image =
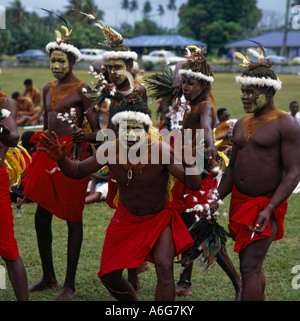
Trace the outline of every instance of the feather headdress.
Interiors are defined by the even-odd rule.
[[[250,85],[264,87],[264,86],[269,87],[273,87],[275,91],[280,90],[282,85],[282,83],[279,78],[275,77],[275,74],[270,70],[270,72],[267,72],[274,63],[268,59],[272,56],[266,56],[265,48],[258,42],[248,39],[249,41],[253,42],[258,45],[257,53],[254,49],[248,49],[248,52],[252,54],[253,56],[257,58],[257,61],[252,63],[247,55],[244,55],[239,52],[235,52],[236,57],[242,60],[242,63],[238,64],[244,67],[248,67],[249,73],[244,72],[242,76],[236,76],[236,82],[241,85]],[[263,70],[265,70],[265,74],[254,73],[258,67],[263,67]],[[267,73],[271,74],[272,73],[274,77],[266,76]],[[251,74],[251,69],[253,71]]]
[[[78,48],[71,44],[70,36],[72,32],[72,30],[69,26],[67,20],[62,17],[46,9],[42,8],[41,9],[52,14],[55,14],[58,18],[62,20],[64,24],[64,25],[60,27],[65,31],[65,35],[62,35],[60,31],[59,30],[55,30],[56,37],[56,41],[51,42],[47,44],[46,49],[46,50],[49,54],[51,50],[59,49],[65,52],[69,52],[73,54],[75,56],[76,62],[80,60],[81,58],[81,54]]]
[[[89,14],[79,11],[79,13],[86,16],[91,20],[95,20],[95,25],[102,30],[104,37],[104,44],[98,43],[100,45],[104,46],[107,50],[103,55],[103,60],[114,59],[130,59],[137,60],[137,54],[124,45],[123,39],[122,35],[110,26],[106,26],[99,20],[91,14]]]
[[[202,69],[201,66],[206,63],[206,59],[204,55],[206,52],[206,47],[200,48],[194,45],[190,45],[185,48],[186,52],[186,56],[188,59],[186,66],[182,66],[182,67],[179,72],[180,75],[184,75],[189,78],[195,78],[199,80],[204,80],[210,83],[214,82],[214,78],[209,67],[208,70],[207,74],[200,71]],[[194,50],[193,51],[192,53],[190,49]]]

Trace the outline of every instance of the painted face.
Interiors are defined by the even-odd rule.
[[[265,94],[261,90],[256,87],[250,86],[241,86],[241,91],[242,91],[241,95],[241,99],[243,104],[244,110],[247,113],[252,113],[261,109],[267,104],[267,98]]]
[[[123,147],[127,149],[131,149],[137,150],[145,141],[146,137],[146,133],[144,125],[138,122],[134,121],[124,121],[119,124],[119,139]]]
[[[59,50],[56,50],[52,52],[50,59],[50,67],[54,77],[57,79],[61,79],[65,77],[70,70],[70,65],[68,59],[67,54]]]
[[[202,86],[201,88],[200,82],[196,79],[191,77],[187,77],[184,75],[182,75],[182,90],[186,100],[188,101],[192,101],[200,95],[203,91]]]
[[[115,85],[119,85],[123,84],[126,79],[126,76],[122,75],[118,76],[115,72],[119,70],[127,70],[127,67],[124,61],[123,60],[110,59],[107,63],[107,67],[109,78],[109,80],[115,84]]]

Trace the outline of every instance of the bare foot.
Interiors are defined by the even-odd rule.
[[[189,281],[185,280],[183,281],[179,281],[176,285],[176,295],[179,296],[184,295],[188,295],[192,296],[193,294],[192,290],[191,289],[191,282]]]
[[[73,299],[77,294],[77,291],[67,287],[63,287],[58,296],[56,297],[55,301],[69,301]]]
[[[34,284],[29,286],[28,289],[29,292],[33,292],[42,291],[46,289],[51,289],[56,288],[58,284],[56,280],[52,281],[49,282],[42,279],[42,280]]]
[[[144,261],[141,266],[137,269],[137,272],[138,274],[144,272],[150,268],[150,263],[148,261]]]

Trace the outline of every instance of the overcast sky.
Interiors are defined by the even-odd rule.
[[[104,21],[105,24],[117,27],[123,22],[127,20],[137,19],[140,20],[141,16],[141,10],[145,0],[138,0],[140,8],[139,12],[133,13],[127,13],[121,9],[121,0],[96,0],[95,2],[99,9],[101,9],[105,12]],[[32,11],[40,12],[39,7],[43,7],[56,12],[63,11],[65,6],[66,6],[70,3],[66,0],[21,0],[22,5],[25,7],[27,11]],[[165,14],[162,18],[157,15],[152,17],[159,24],[169,28],[176,27],[178,21],[178,17],[177,13],[170,12],[166,7],[170,0],[151,0],[152,10],[151,14],[156,14],[158,5],[161,4],[165,7]],[[257,0],[257,6],[261,9],[278,12],[278,15],[284,17],[285,8],[286,4],[286,0]],[[14,0],[0,0],[0,5],[6,6]],[[187,0],[176,0],[177,10],[182,4],[187,2]]]

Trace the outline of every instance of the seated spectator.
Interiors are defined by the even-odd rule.
[[[29,99],[30,97],[35,107],[41,107],[41,94],[39,89],[33,86],[33,82],[32,79],[26,79],[24,82],[25,90],[23,94],[23,96],[26,96],[28,93]]]
[[[220,124],[221,123],[224,121],[226,121],[230,119],[230,115],[229,111],[225,108],[219,108],[217,111],[217,120],[215,126],[216,129]]]
[[[91,176],[87,189],[87,195],[85,199],[86,204],[103,200],[105,200],[107,195],[108,189],[108,182],[110,174],[110,172],[109,168],[105,166],[100,171],[93,174]]]

